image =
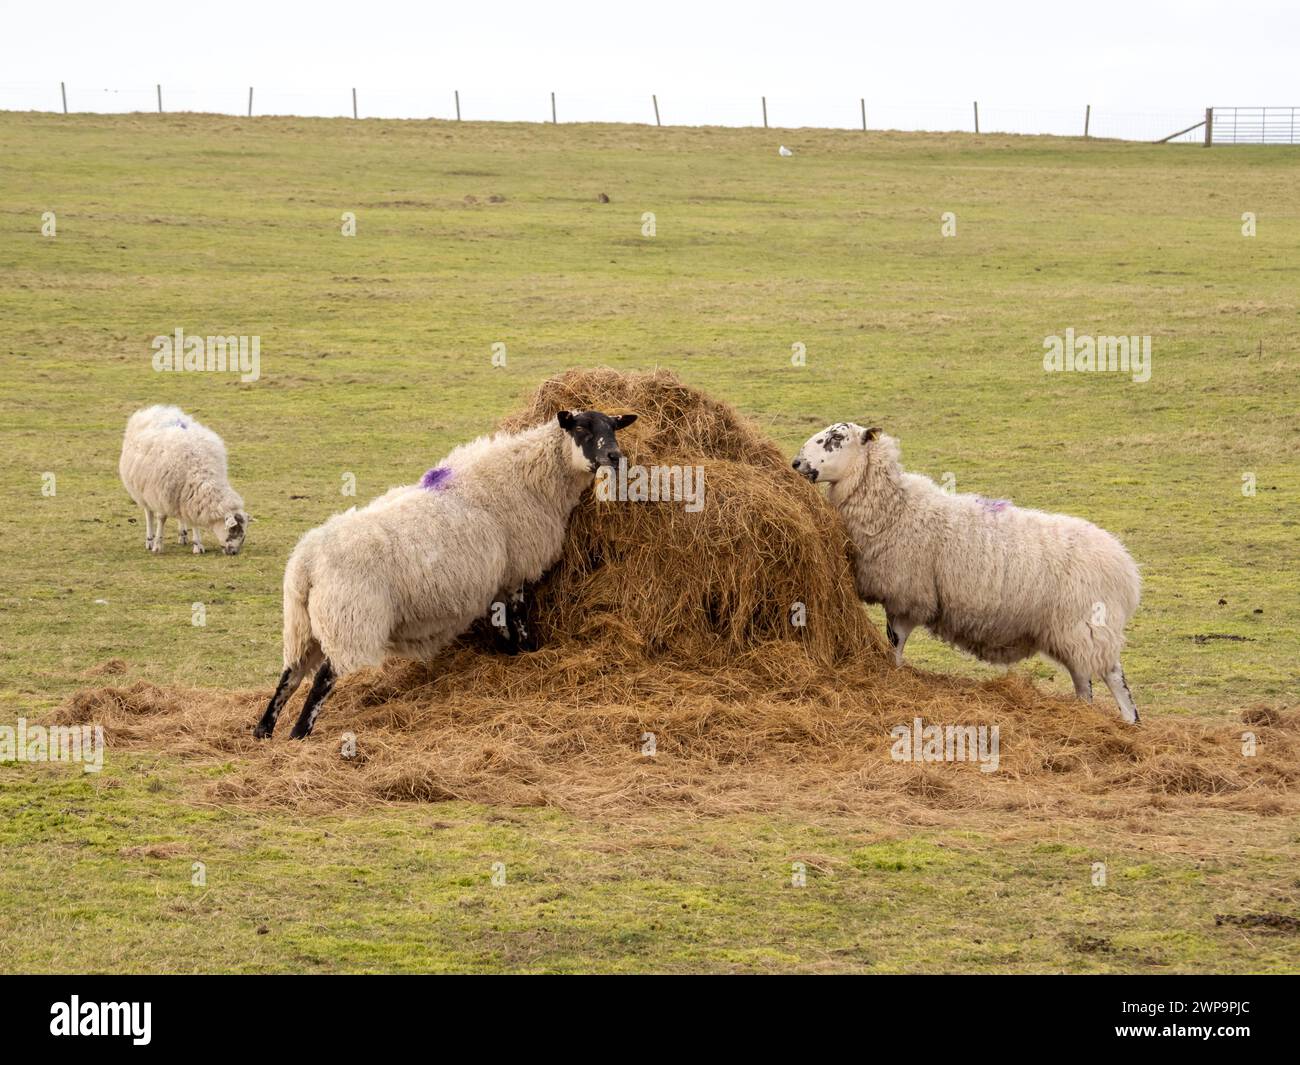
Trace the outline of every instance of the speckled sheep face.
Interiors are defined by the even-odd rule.
[[[842,479],[860,458],[862,449],[879,436],[880,428],[865,428],[854,423],[836,423],[814,435],[803,445],[792,464],[796,472],[813,482],[834,483]]]
[[[248,521],[248,517],[245,513],[239,512],[226,517],[222,523],[212,529],[215,537],[221,545],[225,555],[237,555],[244,544]]]
[[[594,474],[600,466],[617,467],[622,456],[616,437],[616,431],[626,427],[636,421],[638,415],[630,414],[612,416],[596,411],[560,411],[557,415],[557,421],[568,436],[572,466],[578,472]]]

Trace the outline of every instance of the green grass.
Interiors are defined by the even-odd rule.
[[[598,824],[538,810],[494,810],[460,803],[388,809],[361,816],[284,817],[208,808],[187,802],[188,770],[128,756],[117,760],[99,777],[42,767],[4,785],[0,925],[7,970],[153,971],[723,971],[800,972],[1070,971],[1099,972],[1295,969],[1293,937],[1215,925],[1214,913],[1276,910],[1295,895],[1295,833],[1279,820],[1212,815],[1182,826],[1186,845],[1152,857],[1152,840],[1102,824],[990,826],[988,831],[914,830],[846,821],[810,825],[779,816],[747,816],[697,823],[672,819]],[[1222,849],[1221,840],[1249,836],[1245,851]],[[1093,862],[1108,866],[1105,886],[1093,885]],[[794,885],[795,862],[803,865],[804,885]],[[493,884],[493,868],[504,868],[504,884]]]
[[[488,428],[542,377],[571,366],[668,367],[754,416],[788,450],[834,419],[878,423],[902,439],[906,464],[966,490],[1084,515],[1120,535],[1142,566],[1146,585],[1125,665],[1142,712],[1225,720],[1246,705],[1292,703],[1300,684],[1300,576],[1297,571],[1300,158],[1289,148],[1205,149],[1034,138],[316,120],[0,114],[0,479],[6,582],[0,597],[0,721],[42,714],[92,678],[86,669],[118,656],[137,678],[195,686],[270,686],[279,670],[279,576],[295,538],[333,512],[413,479],[455,443]],[[1295,969],[1284,939],[1213,926],[1214,911],[1295,910],[1295,822],[1136,812],[1131,822],[1047,824],[990,813],[920,831],[855,815],[818,826],[779,816],[594,824],[553,813],[441,805],[320,818],[255,815],[198,804],[200,767],[111,754],[101,777],[30,766],[0,766],[0,925],[9,969],[988,970]],[[122,426],[135,407],[177,402],[230,440],[232,477],[257,519],[241,557],[145,554],[141,526],[115,475]],[[1079,334],[1150,334],[1154,372],[1145,385],[1118,374],[1043,374],[1043,339],[1071,327]],[[150,339],[174,331],[261,336],[261,380],[152,371]],[[984,675],[993,672],[919,634],[908,648],[917,665]],[[813,855],[806,889],[787,886],[796,855]],[[1065,678],[1041,661],[1028,668],[1046,685],[1065,690]],[[1108,888],[1089,886],[1092,861],[1108,861]],[[194,860],[208,863],[208,888],[189,886]],[[357,237],[340,236],[342,212],[356,212]],[[168,844],[161,859],[129,851],[153,841]],[[942,212],[957,214],[957,237],[940,236]],[[57,213],[57,238],[40,235],[44,211]],[[1241,236],[1242,212],[1257,214],[1258,236]],[[507,863],[506,887],[488,881],[495,860]],[[491,365],[493,343],[507,344],[508,367]],[[357,499],[339,494],[345,473],[356,475]],[[205,604],[207,626],[190,625],[194,602]],[[794,343],[806,345],[807,366],[790,365]]]

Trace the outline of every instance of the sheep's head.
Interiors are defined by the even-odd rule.
[[[222,522],[216,525],[212,530],[216,539],[220,543],[225,554],[230,555],[238,554],[244,543],[249,519],[248,515],[242,511],[237,511],[225,516]]]
[[[836,423],[815,434],[806,441],[791,464],[797,473],[813,482],[834,483],[844,478],[861,457],[861,451],[880,436],[881,430],[877,427],[865,428],[854,423]]]
[[[636,414],[608,415],[594,410],[576,411],[562,411],[557,414],[558,425],[566,432],[572,468],[577,472],[594,474],[600,466],[617,467],[622,457],[615,433],[638,420]]]

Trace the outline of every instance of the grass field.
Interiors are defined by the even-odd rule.
[[[1028,137],[156,116],[0,115],[0,385],[5,589],[0,600],[0,722],[41,717],[117,658],[130,678],[195,687],[269,687],[279,673],[280,574],[296,537],[332,513],[414,479],[455,443],[488,429],[540,380],[567,367],[668,368],[754,417],[788,451],[830,420],[880,424],[903,441],[905,463],[959,489],[1083,515],[1121,536],[1144,570],[1144,605],[1130,628],[1126,671],[1142,713],[1228,722],[1249,706],[1294,707],[1300,687],[1300,571],[1296,567],[1300,361],[1300,159],[1291,148],[1157,146]],[[1215,914],[1300,911],[1300,823],[1293,817],[1138,809],[1113,820],[1065,820],[989,811],[903,826],[866,811],[816,820],[779,813],[703,819],[654,813],[595,823],[548,810],[489,809],[454,803],[293,816],[211,806],[201,784],[229,768],[111,752],[102,775],[51,766],[0,765],[0,967],[9,970],[243,970],[1277,971],[1298,969],[1294,934],[1215,923]],[[181,552],[146,555],[140,518],[116,479],[121,430],[130,411],[154,401],[181,404],[230,441],[232,476],[256,520],[239,558]],[[260,336],[261,377],[153,371],[151,338],[175,331]],[[1076,334],[1151,336],[1151,380],[1118,373],[1043,373],[1044,339]],[[985,676],[995,673],[918,633],[907,650],[914,665]],[[1040,659],[1026,667],[1042,685],[1065,691],[1067,678]],[[808,866],[807,887],[791,887],[791,864]],[[1110,869],[1105,889],[1090,884],[1095,861]],[[956,214],[957,235],[941,236],[942,213]],[[57,236],[42,236],[42,213],[55,212]],[[356,236],[341,236],[342,213],[356,214]],[[193,862],[205,863],[207,886],[191,885]]]

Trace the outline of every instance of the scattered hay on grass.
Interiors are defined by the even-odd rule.
[[[1152,802],[1224,805],[1270,812],[1291,808],[1299,775],[1294,714],[1254,714],[1250,725],[1265,739],[1255,757],[1242,756],[1240,732],[1166,717],[1129,729],[1104,700],[1091,708],[1043,693],[1018,674],[982,682],[899,669],[856,596],[846,532],[817,489],[794,474],[780,450],[732,409],[684,385],[673,374],[571,371],[545,382],[504,428],[533,425],[565,407],[637,412],[640,420],[619,436],[630,463],[705,467],[704,507],[695,514],[674,503],[581,502],[571,522],[562,559],[537,591],[541,650],[511,658],[471,634],[429,663],[393,661],[340,681],[308,743],[253,741],[250,731],[270,693],[167,690],[144,681],[78,692],[55,715],[60,721],[103,723],[109,744],[235,764],[210,786],[219,801],[267,806],[312,807],[459,799],[491,804],[555,806],[578,814],[674,809],[711,814],[781,808],[870,813],[916,823],[945,810],[1109,811],[1141,794]],[[976,763],[896,763],[890,730],[916,718],[928,724],[998,727],[1000,769],[984,774]],[[355,757],[341,756],[345,732],[355,735]]]

